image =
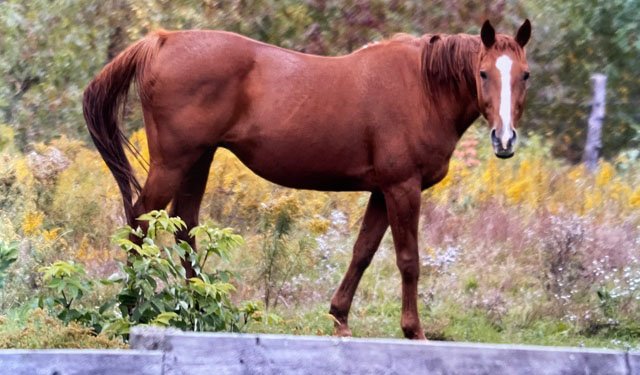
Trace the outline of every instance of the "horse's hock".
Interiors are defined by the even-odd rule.
[[[215,333],[192,333],[150,327],[140,328],[132,329],[130,350],[0,350],[0,374],[24,375],[115,374],[175,375],[180,374],[351,374],[536,374],[640,374],[640,353],[594,349],[437,342],[414,342],[405,340],[375,339]]]

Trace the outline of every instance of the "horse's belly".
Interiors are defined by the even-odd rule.
[[[229,146],[230,151],[234,153],[248,168],[261,177],[274,183],[291,188],[330,191],[356,191],[371,190],[373,186],[371,179],[373,168],[363,163],[356,163],[352,154],[352,157],[327,153],[323,155],[299,150],[264,150],[259,147],[254,148],[250,151],[237,149]]]

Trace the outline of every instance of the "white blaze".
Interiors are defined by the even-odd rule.
[[[512,137],[513,133],[511,125],[511,73],[512,61],[507,55],[501,55],[496,61],[496,66],[500,73],[501,77],[500,105],[499,110],[499,114],[502,121],[502,130],[499,136],[503,147],[506,149],[508,142]]]

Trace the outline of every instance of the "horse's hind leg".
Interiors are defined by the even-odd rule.
[[[332,298],[330,312],[336,320],[335,327],[335,334],[339,336],[351,336],[351,332],[348,326],[348,316],[354,295],[363,274],[366,269],[369,265],[381,241],[388,226],[388,220],[384,196],[378,192],[373,192],[370,198],[361,227],[358,237],[354,246],[352,260],[340,286]]]
[[[187,228],[176,233],[176,240],[183,240],[190,244],[193,249],[196,249],[195,239],[189,236],[189,231],[194,227],[198,225],[198,220],[200,205],[204,194],[209,173],[210,166],[215,152],[214,147],[204,153],[193,165],[183,178],[179,188],[173,199],[171,211],[171,217],[179,216],[186,224]],[[189,278],[196,276],[189,260],[184,260],[183,265],[186,271],[186,277]]]
[[[145,223],[137,221],[136,217],[153,210],[165,209],[173,197],[185,172],[180,168],[170,168],[166,166],[154,164],[152,163],[149,169],[149,174],[141,192],[133,207],[133,219],[134,223],[130,223],[133,227],[140,225],[146,230]]]
[[[156,157],[152,154],[148,177],[138,198],[133,207],[133,222],[128,224],[134,227],[139,226],[146,230],[146,222],[139,222],[136,218],[143,214],[153,210],[165,209],[169,203],[178,192],[185,176],[202,154],[202,150],[184,153],[181,156],[176,153],[166,155],[162,158]]]

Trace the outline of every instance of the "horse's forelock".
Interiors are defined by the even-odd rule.
[[[513,56],[519,59],[525,59],[524,48],[519,45],[512,37],[505,35],[498,35],[495,44],[492,48],[500,53],[506,51],[512,52]]]

